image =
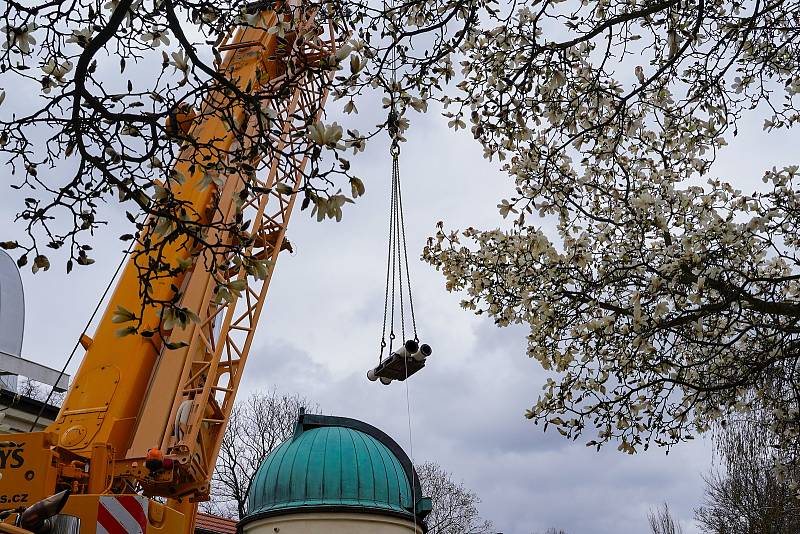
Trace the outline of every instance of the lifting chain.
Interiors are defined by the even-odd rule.
[[[406,302],[410,316],[413,340],[418,341],[418,337],[414,310],[407,250],[399,166],[400,147],[399,142],[399,118],[396,111],[394,94],[392,96],[392,103],[387,125],[391,140],[390,152],[392,163],[389,217],[389,229],[382,333],[378,363],[383,361],[384,351],[388,346],[390,355],[397,335],[395,331],[396,320],[395,316],[397,312],[402,343],[406,340]],[[387,343],[387,326],[388,328],[388,344]]]

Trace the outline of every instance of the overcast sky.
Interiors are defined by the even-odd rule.
[[[702,474],[711,467],[711,445],[703,439],[674,448],[669,455],[657,448],[632,457],[611,449],[599,453],[533,425],[522,416],[538,395],[545,378],[539,365],[525,356],[525,328],[497,329],[491,321],[460,310],[458,296],[446,293],[442,276],[417,259],[437,220],[444,220],[447,228],[492,228],[501,223],[496,207],[511,182],[481,156],[482,150],[466,135],[454,134],[434,112],[414,123],[400,157],[419,337],[435,350],[426,368],[409,381],[413,451],[409,439],[405,384],[395,383],[388,387],[366,381],[365,371],[375,364],[380,337],[388,216],[389,157],[384,144],[376,143],[353,164],[368,188],[366,197],[345,211],[342,223],[312,221],[306,212],[295,212],[288,234],[296,254],[281,254],[251,355],[240,397],[256,389],[277,388],[280,392],[299,393],[319,403],[324,413],[357,418],[381,428],[403,445],[416,461],[434,460],[482,497],[481,513],[505,534],[529,534],[555,525],[572,534],[630,534],[647,532],[646,512],[666,500],[688,534],[699,532],[692,523],[693,509],[702,501]],[[107,211],[111,224],[95,238],[95,264],[64,275],[63,258],[53,258],[53,269],[35,276],[24,268],[27,322],[23,352],[29,359],[60,368],[120,259],[123,245],[116,237],[131,230],[120,219],[121,208],[111,205]],[[758,119],[740,128],[740,135],[723,154],[716,173],[746,190],[754,188],[767,165],[789,163],[789,138],[762,140]],[[0,194],[1,240],[16,238],[21,228],[11,224],[19,197],[4,184]],[[81,355],[68,368],[73,374]]]

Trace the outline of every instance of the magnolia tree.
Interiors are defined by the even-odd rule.
[[[0,247],[15,251],[20,267],[27,265],[35,272],[49,269],[55,256],[70,270],[93,263],[91,240],[103,224],[102,203],[120,201],[127,209],[132,228],[121,239],[135,242],[134,255],[149,258],[138,262],[143,304],[158,307],[171,324],[197,318],[188,310],[179,309],[180,288],[175,287],[175,298],[157,300],[150,291],[159,278],[179,276],[196,262],[187,260],[176,263],[161,251],[176,244],[203,258],[209,271],[224,273],[241,266],[251,277],[266,277],[265,259],[247,251],[256,238],[248,232],[252,220],[217,216],[218,201],[196,205],[189,200],[202,194],[213,198],[229,175],[242,179],[242,187],[233,200],[238,208],[266,190],[254,179],[277,161],[289,172],[301,172],[300,203],[318,219],[341,219],[343,206],[365,192],[364,182],[352,174],[345,153],[362,151],[368,138],[387,128],[398,141],[407,125],[406,109],[425,110],[430,93],[453,75],[451,55],[487,1],[446,0],[393,5],[365,0],[282,2],[179,0],[46,0],[4,3],[0,11],[0,152],[9,174],[5,186],[21,190],[16,229],[4,229]],[[279,115],[289,94],[303,83],[329,89],[345,114],[357,114],[357,102],[366,93],[387,99],[386,108],[365,134],[313,115]],[[237,28],[257,28],[274,35],[278,45],[264,71],[256,71],[257,84],[245,83],[225,69],[226,43]],[[129,325],[123,333],[139,332],[138,310],[120,310],[116,319]],[[281,144],[282,121],[289,121],[301,143]],[[193,126],[212,124],[228,137],[201,135]],[[219,277],[216,296],[242,290]],[[190,175],[199,192],[184,191]],[[293,188],[283,183],[276,193],[289,194]],[[231,236],[223,241],[212,238],[221,233]]]
[[[438,231],[425,248],[424,258],[443,272],[450,290],[464,292],[463,307],[491,316],[499,326],[520,323],[529,326],[528,354],[552,374],[526,416],[573,439],[583,435],[591,446],[612,442],[630,454],[653,443],[669,446],[708,429],[713,422],[760,405],[773,417],[769,430],[774,446],[791,446],[798,437],[798,381],[800,350],[800,263],[798,259],[800,206],[798,166],[777,167],[763,161],[763,187],[742,187],[725,181],[714,173],[715,158],[743,120],[763,122],[764,136],[796,126],[800,85],[800,3],[792,1],[667,0],[516,3],[504,24],[471,34],[462,46],[460,91],[447,101],[454,128],[470,127],[487,157],[500,162],[516,184],[516,192],[497,206],[510,221],[504,230]],[[548,216],[558,232],[545,232],[536,219]]]
[[[183,154],[212,154],[192,161],[204,187],[215,189],[232,172],[244,176],[240,203],[260,192],[248,177],[258,175],[269,162],[310,159],[301,186],[302,203],[319,219],[340,219],[343,206],[365,190],[343,153],[362,151],[367,140],[384,128],[400,141],[413,110],[424,111],[432,98],[441,101],[453,129],[470,129],[487,157],[500,163],[516,183],[516,193],[499,204],[500,213],[513,221],[505,231],[438,232],[423,256],[446,274],[449,289],[466,291],[464,307],[491,315],[499,325],[529,324],[529,354],[554,373],[527,416],[574,438],[588,432],[597,446],[614,440],[627,453],[654,443],[667,446],[686,439],[733,411],[748,411],[754,398],[773,412],[775,444],[790,444],[798,434],[797,370],[799,302],[797,166],[773,167],[765,161],[764,189],[748,194],[713,173],[715,157],[745,116],[764,121],[765,134],[792,128],[798,118],[798,1],[674,0],[519,1],[449,0],[290,2],[272,4],[282,14],[268,30],[278,36],[286,90],[301,77],[325,81],[344,113],[354,115],[371,94],[384,98],[380,117],[369,116],[364,133],[328,121],[298,126],[309,143],[303,154],[284,154],[269,132],[276,106],[284,95],[280,83],[266,91],[248,91],[217,70],[225,37],[235,26],[263,26],[262,4],[230,0],[54,0],[4,3],[1,22],[6,41],[0,56],[0,149],[25,200],[17,214],[25,235],[2,242],[35,270],[48,268],[55,253],[67,266],[91,264],[91,235],[101,224],[97,206],[110,199],[123,201],[138,227],[122,237],[139,241],[138,253],[150,253],[181,237],[194,250],[206,249],[263,277],[263,258],[247,257],[248,220],[212,223],[172,193],[186,177],[174,171]],[[297,10],[311,10],[344,41],[320,61],[295,63],[299,47],[320,42],[317,30],[297,35]],[[195,109],[229,125],[235,144],[204,144],[183,130]],[[143,300],[153,279],[192,267],[160,260],[142,265]],[[235,236],[224,246],[204,239],[211,224]],[[547,236],[531,218],[549,215],[558,225],[558,236]],[[251,130],[229,120],[231,109],[255,123]],[[174,309],[177,298],[153,304]]]

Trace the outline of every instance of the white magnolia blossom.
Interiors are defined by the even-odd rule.
[[[342,138],[343,132],[343,128],[335,122],[329,125],[326,125],[321,122],[317,122],[309,128],[308,136],[311,141],[317,144],[331,148],[335,148]]]
[[[366,148],[366,139],[362,136],[358,130],[354,129],[348,131],[350,138],[346,140],[345,144],[347,148],[353,148],[353,154],[358,154],[359,152],[363,152]]]
[[[183,50],[179,50],[171,53],[171,59],[170,64],[174,67],[176,71],[179,71],[183,73],[184,77],[188,76],[189,64],[188,60],[186,57]]]
[[[25,54],[31,53],[31,47],[36,44],[36,40],[31,34],[37,29],[37,25],[35,24],[25,24],[18,27],[7,25],[2,30],[6,36],[6,41],[3,46],[4,49],[17,49],[20,53]]]
[[[44,72],[45,76],[42,81],[43,92],[46,94],[50,92],[52,88],[59,86],[65,85],[66,81],[64,77],[72,70],[73,66],[70,61],[65,61],[60,64],[56,63],[52,58],[40,68]]]
[[[85,48],[91,39],[93,33],[91,27],[88,27],[83,29],[77,30],[73,30],[71,35],[66,39],[66,43],[73,43],[77,44],[81,47]]]
[[[126,20],[129,25],[131,25],[135,15],[137,11],[141,8],[142,0],[134,0],[127,9],[126,14]],[[103,5],[103,9],[111,12],[115,11],[120,4],[120,0],[110,0]]]
[[[51,58],[46,64],[42,66],[42,70],[46,75],[54,77],[59,81],[63,81],[63,77],[72,70],[73,66],[69,60],[62,63],[57,63]]]
[[[156,48],[163,44],[165,46],[170,44],[170,40],[168,36],[168,30],[164,29],[152,29],[151,31],[143,33],[142,37],[145,41],[149,41],[149,44],[154,48]]]

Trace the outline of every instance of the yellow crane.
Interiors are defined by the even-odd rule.
[[[270,129],[278,156],[267,164],[268,172],[254,183],[258,192],[239,206],[238,200],[246,179],[253,187],[252,176],[230,174],[219,187],[201,187],[202,170],[194,165],[202,155],[186,144],[174,169],[186,177],[184,184],[171,186],[175,197],[219,224],[229,222],[242,212],[252,221],[249,257],[268,259],[266,276],[250,277],[243,267],[209,271],[211,251],[198,253],[181,240],[166,244],[157,253],[173,266],[194,262],[182,274],[156,279],[150,290],[154,301],[169,301],[180,287],[180,306],[192,311],[200,319],[164,334],[172,349],[158,337],[118,336],[114,310],[139,310],[141,306],[139,270],[146,267],[151,253],[131,254],[93,337],[83,336],[80,343],[87,350],[55,422],[43,431],[0,436],[0,476],[0,532],[48,532],[54,522],[59,533],[192,533],[197,503],[208,499],[212,472],[277,259],[283,247],[286,229],[309,152],[308,140],[298,132],[319,119],[331,77],[305,75],[337,53],[337,37],[331,22],[321,22],[314,9],[298,4],[280,12],[261,6],[257,22],[235,29],[220,48],[224,53],[218,72],[242,91],[265,94],[281,89],[280,96],[271,100],[274,112]],[[198,143],[228,152],[236,137],[220,111],[225,105],[224,91],[210,94],[194,119],[188,113],[175,119]],[[158,329],[161,320],[154,306],[142,309],[142,329]],[[228,110],[243,131],[253,130],[255,119],[240,109]],[[293,16],[292,32],[280,39],[268,29],[285,20]],[[205,241],[231,245],[231,237],[222,230],[211,230]],[[219,280],[236,288],[225,301],[213,297]],[[143,231],[148,232],[157,222],[151,220]],[[313,34],[317,39],[293,39]],[[27,507],[20,527],[20,510]]]

